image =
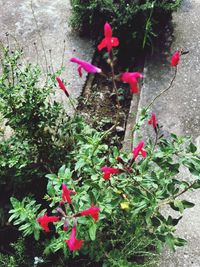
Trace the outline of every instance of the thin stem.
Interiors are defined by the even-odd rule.
[[[120,107],[119,98],[119,96],[115,80],[114,65],[113,55],[112,50],[109,54],[110,61],[111,61],[110,65],[111,69],[112,77],[113,88],[115,92],[117,99],[117,109],[121,108]]]
[[[75,114],[77,113],[77,110],[70,96],[68,98],[70,103],[74,110]]]
[[[49,50],[50,64],[50,66],[52,70],[53,74],[54,72],[54,70],[52,58],[52,50],[50,48]]]
[[[168,87],[162,91],[156,96],[153,98],[153,99],[145,109],[147,111],[153,104],[157,98],[158,98],[163,94],[169,90],[172,86],[177,74],[177,67],[176,65],[174,75]]]
[[[32,13],[36,26],[38,34],[40,38],[42,48],[44,55],[46,68],[47,74],[48,72],[48,63],[46,54],[45,49],[45,48],[42,36],[40,31],[39,28],[38,22],[36,18],[33,6],[33,0],[31,0],[31,9]]]
[[[63,50],[61,62],[61,69],[63,67],[64,63],[64,59],[66,48],[66,44],[65,46],[66,41],[64,39],[63,44]]]
[[[186,188],[180,192],[175,195],[174,198],[176,198],[183,194],[187,191],[192,188],[192,186],[197,182],[195,181],[192,183]]]

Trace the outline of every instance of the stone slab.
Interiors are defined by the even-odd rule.
[[[87,61],[91,61],[94,52],[94,48],[92,42],[86,39],[80,38],[77,34],[71,30],[68,23],[71,12],[70,8],[70,0],[25,0],[21,1],[17,0],[0,0],[0,40],[6,44],[6,38],[5,33],[10,33],[9,42],[16,45],[15,38],[19,44],[24,50],[24,59],[34,63],[39,63],[44,70],[46,70],[44,54],[45,49],[47,60],[47,67],[51,66],[54,70],[59,69],[63,61],[65,68],[62,76],[67,82],[67,87],[73,98],[77,98],[81,94],[86,78],[86,74],[80,79],[77,72],[77,65],[68,61],[72,56],[81,58]],[[58,89],[56,97],[61,101],[67,102],[65,95]],[[44,51],[41,43],[40,33],[41,35],[44,46]],[[34,43],[36,44],[38,52],[36,52]],[[50,55],[49,50],[51,50],[51,58]],[[38,26],[36,26],[36,21],[37,21]],[[36,20],[35,22],[34,16],[35,15]]]

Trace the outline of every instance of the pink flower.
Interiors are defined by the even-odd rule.
[[[104,173],[103,177],[105,180],[109,180],[111,176],[111,174],[118,174],[120,171],[121,170],[117,168],[113,168],[105,166],[101,168],[101,171],[105,172]]]
[[[140,153],[143,157],[145,157],[147,156],[147,152],[143,149],[144,143],[144,141],[142,141],[137,145],[138,146],[134,148],[133,151],[133,159],[135,160]]]
[[[143,78],[143,77],[142,73],[138,72],[126,72],[122,74],[121,75],[121,80],[125,83],[129,83],[131,91],[131,93],[138,93],[139,88],[138,87],[138,80],[139,78]]]
[[[178,64],[180,60],[180,53],[177,49],[176,53],[175,51],[173,55],[172,54],[171,62],[171,66],[176,67]]]
[[[151,119],[148,121],[148,124],[153,125],[154,129],[158,128],[157,127],[157,120],[155,114],[156,113],[152,113]]]
[[[71,206],[72,202],[71,199],[70,194],[74,194],[75,196],[76,192],[73,190],[69,190],[65,184],[63,182],[62,187],[62,199],[64,202],[68,202]]]
[[[99,208],[94,206],[95,205],[91,205],[91,207],[89,209],[82,211],[78,213],[78,216],[85,216],[89,215],[93,218],[95,222],[98,220],[98,215],[100,210]]]
[[[78,58],[71,58],[70,61],[75,63],[79,64],[79,66],[77,70],[78,70],[80,78],[81,76],[82,78],[82,67],[86,72],[91,73],[100,73],[101,71],[101,69],[93,65],[88,62],[81,60]]]
[[[56,79],[58,83],[60,89],[63,90],[67,97],[69,97],[69,94],[63,82],[62,83],[62,79],[60,77],[56,77]]]
[[[60,218],[56,216],[47,216],[47,213],[43,214],[45,215],[39,217],[38,219],[37,217],[37,222],[39,222],[41,227],[42,227],[44,231],[49,232],[50,232],[50,230],[48,224],[51,222],[56,222],[60,220]]]
[[[104,35],[105,37],[98,46],[98,50],[100,51],[104,48],[107,48],[108,52],[109,52],[109,54],[112,49],[112,47],[115,47],[119,45],[119,41],[118,38],[114,37],[112,37],[112,31],[111,27],[107,21],[104,26]]]
[[[71,236],[70,234],[70,239],[68,240],[64,240],[65,242],[68,246],[71,252],[72,251],[80,249],[84,241],[85,240],[80,240],[76,239],[76,227],[72,227]]]

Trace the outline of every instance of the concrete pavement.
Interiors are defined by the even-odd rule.
[[[15,0],[0,0],[0,39],[6,44],[6,38],[5,33],[7,32],[16,38],[19,44],[23,47],[25,54],[25,59],[35,63],[39,63],[43,69],[46,69],[45,63],[44,50],[45,50],[47,61],[47,67],[51,66],[51,60],[54,70],[61,67],[64,44],[65,39],[65,50],[63,59],[64,65],[66,69],[62,75],[62,76],[67,82],[68,89],[73,97],[77,98],[81,93],[86,77],[85,73],[80,80],[77,73],[77,65],[68,61],[71,56],[78,57],[87,61],[91,61],[94,51],[91,41],[78,37],[77,34],[72,32],[68,24],[70,13],[70,0],[32,0],[32,8],[31,5],[31,0],[25,0],[21,1]],[[57,98],[61,100],[67,101],[65,96],[61,91],[57,90]],[[10,43],[16,44],[14,40],[11,36],[9,39]],[[40,35],[41,34],[44,46],[43,50]],[[36,27],[36,22],[37,20],[38,27]],[[34,42],[38,48],[35,48]],[[51,58],[50,55],[49,50],[51,50]],[[36,19],[35,22],[34,15]]]

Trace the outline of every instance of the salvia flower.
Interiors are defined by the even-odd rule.
[[[48,216],[46,212],[44,215],[37,218],[37,223],[38,221],[41,227],[42,227],[44,231],[49,232],[50,232],[49,225],[47,225],[51,222],[56,222],[60,220],[60,217],[54,216]]]
[[[76,228],[75,226],[73,227],[72,228],[71,234],[69,240],[64,240],[65,242],[68,246],[71,252],[72,251],[77,250],[81,248],[81,247],[84,242],[84,240],[80,240],[76,239]]]
[[[62,187],[62,200],[65,202],[69,202],[67,203],[71,205],[72,203],[71,199],[70,194],[74,194],[75,196],[76,192],[73,190],[69,190],[65,184],[63,182]]]
[[[176,50],[172,56],[171,61],[171,66],[176,67],[178,64],[180,60],[180,53],[177,49],[177,52]]]
[[[121,170],[117,168],[107,167],[109,166],[105,166],[101,168],[101,172],[102,170],[104,174],[103,177],[105,180],[109,180],[112,174],[118,174],[120,171]]]
[[[152,113],[150,120],[149,119],[148,124],[153,125],[153,128],[156,129],[157,127],[157,121],[155,113]]]
[[[130,92],[133,93],[138,93],[139,90],[138,85],[138,80],[139,78],[143,78],[143,77],[142,73],[138,72],[124,72],[126,73],[122,73],[120,79],[121,77],[121,79],[124,83],[128,83],[130,86]]]
[[[82,70],[83,68],[86,72],[91,73],[100,73],[101,71],[101,69],[93,65],[88,62],[82,60],[78,58],[71,58],[70,61],[78,64],[79,65],[77,71],[78,69],[79,76],[82,77]]]
[[[112,37],[112,30],[110,25],[107,21],[104,26],[104,36],[105,36],[104,38],[98,46],[98,50],[100,51],[104,48],[107,48],[107,51],[110,53],[112,49],[112,47],[115,47],[119,45],[119,41],[118,38],[114,37]]]
[[[146,150],[143,149],[144,143],[144,141],[141,141],[133,150],[133,159],[135,160],[138,156],[139,155],[140,155],[141,153],[142,157],[146,157],[147,155],[147,154]]]
[[[62,79],[60,77],[56,77],[56,79],[58,83],[59,88],[62,90],[63,90],[67,97],[69,97],[69,94],[63,82],[62,83]]]
[[[92,204],[90,208],[83,211],[79,212],[77,216],[88,216],[88,215],[92,217],[95,223],[98,219],[98,217],[100,209],[97,207],[93,205]]]

